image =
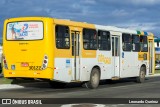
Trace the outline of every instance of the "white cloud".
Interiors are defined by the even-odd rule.
[[[44,9],[41,7],[35,7],[34,6],[33,11],[38,12],[40,12]]]
[[[96,4],[96,1],[94,0],[83,0],[82,4],[83,3],[88,4]]]
[[[117,26],[126,28],[130,29],[137,30],[149,31],[149,32],[153,30],[157,29],[156,23],[151,23],[153,22],[147,23],[142,22],[144,23],[134,22],[136,23],[131,22],[133,23],[124,23],[116,24]]]
[[[148,6],[158,4],[160,4],[160,0],[121,0],[123,1],[117,0],[99,0],[106,3],[111,3],[115,4],[124,5],[124,4],[129,6],[132,5],[141,6],[145,5]]]
[[[121,17],[129,15],[131,13],[129,13],[125,10],[124,9],[120,9],[120,10],[117,9],[115,10],[111,13],[112,16]]]
[[[160,1],[160,0],[129,0],[130,2],[136,5],[153,5],[158,3],[159,5]]]
[[[5,0],[1,0],[1,5],[4,5],[5,4]]]
[[[75,3],[70,6],[74,9],[79,9],[81,7],[80,4]]]
[[[75,3],[73,5],[72,3],[72,8],[75,9],[81,13],[76,13],[74,14],[81,15],[87,15],[92,11],[89,11],[89,7],[81,4]]]

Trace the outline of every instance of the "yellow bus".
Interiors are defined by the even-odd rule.
[[[67,83],[75,82],[79,82],[84,83],[84,86],[91,88],[97,88],[99,84],[100,80],[110,79],[115,80],[122,78],[135,77],[138,83],[144,82],[146,76],[154,73],[154,36],[152,33],[121,28],[119,28],[112,26],[106,26],[91,24],[84,22],[79,22],[67,20],[51,18],[47,17],[20,17],[18,18],[14,18],[6,19],[4,23],[3,38],[3,67],[4,77],[9,78],[27,78],[42,79],[49,80],[51,86],[56,87],[63,86]]]

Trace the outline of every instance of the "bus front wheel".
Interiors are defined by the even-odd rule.
[[[86,88],[89,88],[94,89],[98,87],[100,79],[100,73],[99,69],[95,68],[93,68],[91,72],[90,79],[90,81],[89,81],[84,84]]]
[[[136,82],[139,83],[143,83],[145,80],[145,67],[141,67],[140,70],[139,76],[136,78]]]

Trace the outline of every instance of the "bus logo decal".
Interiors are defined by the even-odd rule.
[[[106,64],[111,64],[111,58],[109,57],[105,57],[104,55],[100,54],[98,56],[98,61],[99,63],[102,62]]]

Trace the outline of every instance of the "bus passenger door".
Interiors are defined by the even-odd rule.
[[[79,58],[80,54],[79,56],[80,50],[80,41],[79,43],[80,39],[80,35],[79,37],[80,33],[81,32],[76,31],[72,31],[71,33],[72,37],[72,74],[73,80],[79,80],[80,78],[80,56]]]
[[[120,75],[120,40],[119,36],[112,36],[112,59],[113,57],[112,61],[113,67],[112,69],[114,73],[113,74],[112,80],[113,79],[119,79]]]

